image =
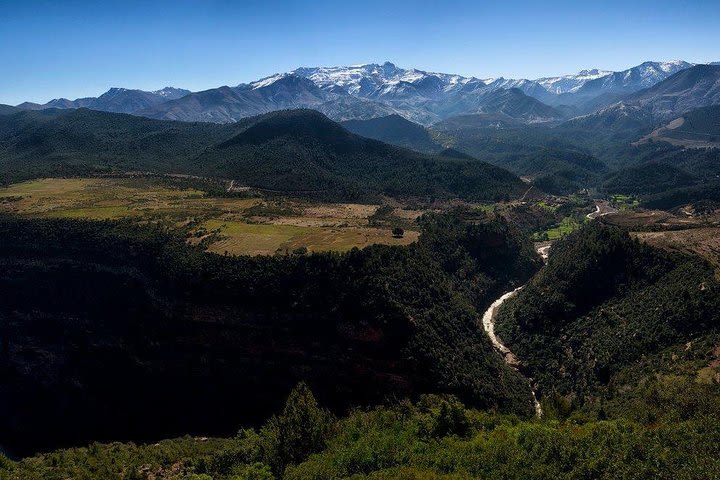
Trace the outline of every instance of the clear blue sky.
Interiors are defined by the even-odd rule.
[[[624,69],[647,60],[682,59],[693,62],[720,61],[720,1],[612,1],[501,1],[338,1],[206,0],[182,1],[61,1],[1,0],[0,11],[0,103],[16,104],[25,100],[43,102],[59,97],[95,96],[114,86],[153,90],[168,85],[197,90],[237,84],[301,66],[336,65],[390,61],[400,66],[483,77],[529,78],[575,72],[585,68]]]

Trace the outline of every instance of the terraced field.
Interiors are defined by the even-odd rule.
[[[26,216],[61,218],[80,218],[94,220],[136,218],[140,221],[160,221],[179,228],[191,228],[191,241],[197,241],[206,234],[214,233],[207,249],[212,252],[245,255],[284,253],[303,248],[309,251],[344,251],[356,247],[360,248],[373,244],[407,244],[417,240],[418,234],[413,222],[421,211],[395,209],[386,221],[370,225],[369,219],[378,209],[378,205],[316,203],[293,199],[237,198],[211,196],[199,189],[174,186],[165,179],[149,177],[121,178],[40,179],[0,188],[0,212]],[[395,225],[406,229],[403,238],[392,237],[391,230]]]

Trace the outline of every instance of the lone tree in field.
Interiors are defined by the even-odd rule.
[[[399,227],[395,227],[392,231],[392,233],[393,237],[398,238],[402,238],[404,235],[404,231],[403,229]]]

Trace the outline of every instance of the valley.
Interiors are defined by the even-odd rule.
[[[528,72],[528,78],[445,73],[384,63],[299,67],[287,59],[249,68],[258,45],[272,50],[275,37],[286,39],[287,58],[300,58],[287,34],[324,21],[319,13],[301,25],[289,25],[240,44],[221,42],[206,51],[208,62],[220,54],[228,83],[221,87],[215,72],[196,61],[194,88],[111,88],[98,96],[76,96],[0,106],[0,428],[0,480],[326,480],[595,479],[720,479],[720,103],[720,64],[678,60],[617,64],[615,69],[589,67],[574,74]],[[194,57],[194,45],[179,43],[168,57]],[[402,28],[376,41],[400,43]],[[199,18],[233,7],[213,4]],[[175,21],[163,12],[153,29]],[[299,12],[272,17],[279,26]],[[136,74],[153,71],[138,58]],[[371,25],[357,21],[364,40]],[[444,28],[444,15],[432,24]]]

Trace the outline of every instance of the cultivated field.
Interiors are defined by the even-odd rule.
[[[242,198],[210,196],[200,189],[175,186],[169,180],[149,177],[124,178],[43,179],[25,182],[0,189],[0,212],[27,216],[55,218],[78,218],[95,220],[129,218],[141,220],[162,221],[178,227],[196,229],[190,232],[192,241],[197,241],[205,233],[212,234],[208,250],[220,253],[258,255],[289,251],[304,247],[311,251],[344,251],[356,247],[361,248],[375,243],[400,245],[414,242],[419,236],[413,220],[423,212],[386,207],[382,216],[376,215],[379,205],[341,204],[325,204],[293,199]],[[406,230],[403,238],[394,238],[390,230],[397,225]]]

